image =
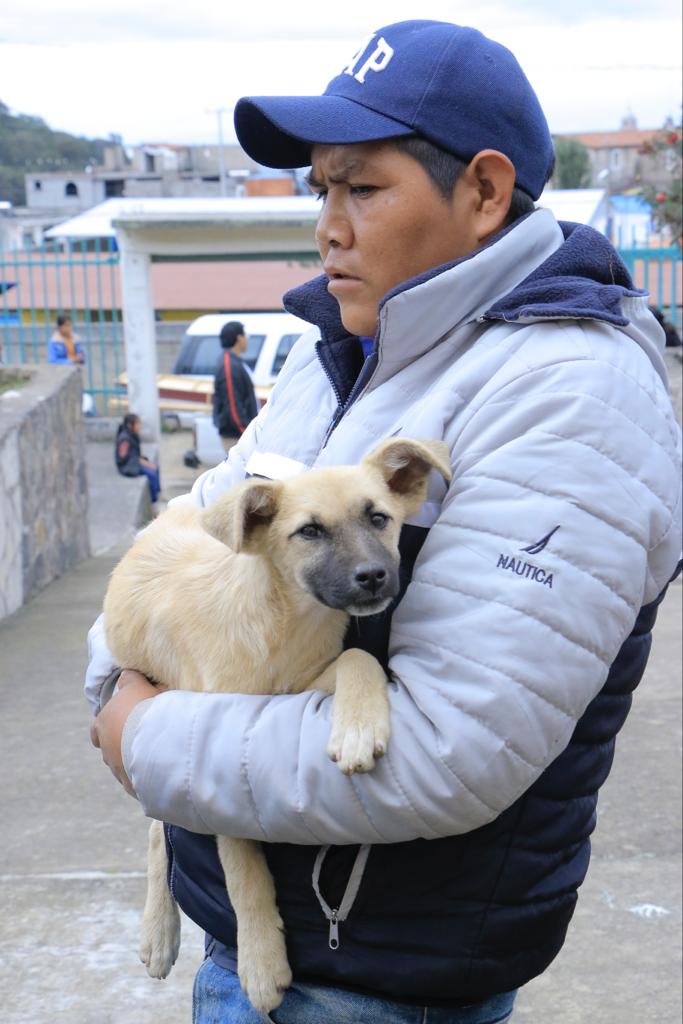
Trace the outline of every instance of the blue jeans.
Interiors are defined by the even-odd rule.
[[[196,975],[193,996],[193,1024],[327,1024],[501,1024],[510,1018],[516,992],[496,996],[484,1002],[456,1009],[432,1009],[402,1004],[333,988],[295,983],[288,989],[280,1006],[269,1015],[261,1015],[253,1008],[242,991],[236,974],[217,965],[208,957]]]
[[[160,491],[160,472],[158,468],[152,469],[145,466],[140,466],[141,474],[146,476],[148,481],[150,491],[150,495],[152,503],[157,501]]]

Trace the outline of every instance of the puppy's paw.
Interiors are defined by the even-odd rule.
[[[169,904],[164,913],[159,915],[144,915],[142,924],[139,956],[149,975],[154,978],[163,979],[167,977],[176,961],[180,946],[180,919],[177,906],[174,902]]]
[[[365,722],[360,718],[350,721],[338,720],[334,721],[327,749],[328,754],[344,774],[350,775],[357,772],[367,772],[373,769],[376,760],[386,752],[390,733],[389,722],[381,719],[375,722]]]
[[[262,1013],[268,1013],[280,1005],[286,990],[292,983],[292,974],[287,958],[284,935],[280,927],[262,934],[248,937],[238,937],[238,974],[242,988],[255,1009]]]

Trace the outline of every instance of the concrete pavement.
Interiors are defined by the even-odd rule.
[[[85,635],[100,606],[109,573],[132,535],[130,494],[121,506],[120,479],[114,473],[110,446],[88,447],[93,500],[90,523],[96,555],[58,580],[0,626],[0,747],[4,782],[0,810],[3,839],[0,849],[0,1024],[190,1024],[192,975],[201,960],[201,935],[186,920],[180,961],[166,982],[151,981],[136,958],[137,935],[144,894],[146,824],[137,805],[113,782],[88,741],[89,714],[80,690],[86,661]],[[681,584],[673,585],[660,613],[650,665],[618,744],[615,767],[602,793],[593,860],[566,947],[550,970],[521,993],[514,1021],[537,1024],[674,1024],[681,1016]],[[167,498],[186,490],[197,473],[182,466],[182,453],[191,446],[188,432],[163,436],[161,452],[163,489]]]
[[[125,795],[103,767],[88,738],[89,713],[82,697],[81,682],[86,662],[85,635],[102,602],[108,576],[134,534],[136,522],[147,506],[143,489],[115,473],[111,441],[87,445],[91,507],[91,546],[98,554],[52,584],[16,614],[0,624],[0,746],[5,784],[0,801],[3,839],[0,856],[0,1023],[16,1024],[189,1024],[192,977],[203,956],[200,930],[186,920],[180,960],[167,982],[151,981],[137,959],[137,937],[145,887],[144,877],[147,823],[135,802]],[[181,453],[190,446],[189,433],[164,436],[162,457],[166,497],[186,491],[197,473],[183,467]]]

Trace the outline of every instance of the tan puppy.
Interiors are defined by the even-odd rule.
[[[388,744],[390,726],[385,674],[376,659],[361,650],[341,651],[349,617],[382,612],[398,592],[398,543],[402,522],[421,507],[432,467],[450,479],[449,453],[445,443],[394,439],[385,441],[358,466],[317,469],[280,483],[253,478],[239,485],[205,509],[188,506],[171,507],[143,532],[113,573],[104,603],[106,640],[119,665],[136,669],[171,688],[260,694],[293,693],[313,688],[335,694],[328,753],[345,773],[369,771]],[[238,926],[238,972],[243,989],[254,1006],[265,1013],[278,1005],[292,980],[273,882],[258,842],[218,836],[216,844]],[[142,925],[141,958],[153,977],[166,977],[177,957],[180,938],[179,913],[166,884],[166,858],[162,824],[154,821],[150,829],[147,898]]]

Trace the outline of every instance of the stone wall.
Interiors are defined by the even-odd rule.
[[[85,434],[81,406],[81,374],[77,368],[45,365],[13,366],[0,366],[0,619],[14,612],[30,597],[66,570],[90,554]],[[7,381],[17,382],[8,388]]]

